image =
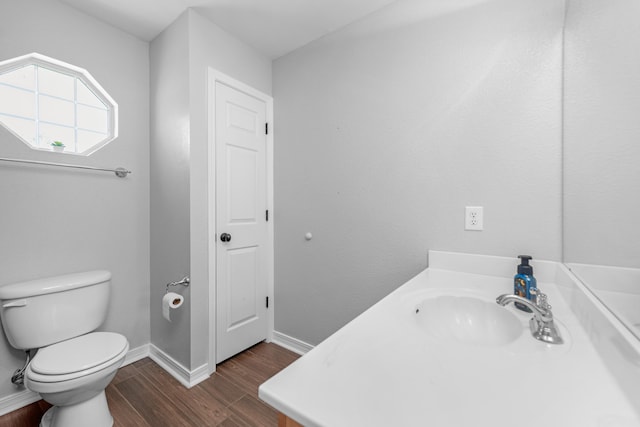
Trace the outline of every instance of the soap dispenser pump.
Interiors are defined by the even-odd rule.
[[[536,303],[537,282],[533,274],[533,269],[529,262],[532,258],[530,255],[519,255],[518,257],[521,261],[517,268],[517,273],[514,277],[514,295],[516,295]],[[515,306],[519,309],[530,313],[532,310],[523,304],[515,302]]]

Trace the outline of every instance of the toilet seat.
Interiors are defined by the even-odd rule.
[[[125,355],[128,349],[128,342],[123,335],[110,332],[95,332],[57,343],[40,349],[29,365],[28,374],[28,380],[45,383],[50,383],[66,381],[89,375],[104,369],[115,363],[119,362]]]

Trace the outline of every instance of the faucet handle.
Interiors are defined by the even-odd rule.
[[[535,302],[537,306],[545,310],[549,310],[553,307],[549,304],[548,303],[548,299],[547,295],[543,293],[536,288],[532,288],[530,291],[531,294],[536,296]]]

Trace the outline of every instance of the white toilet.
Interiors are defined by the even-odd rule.
[[[42,418],[40,426],[47,427],[113,426],[113,420],[109,411],[104,391],[122,364],[129,348],[128,340],[122,335],[109,332],[94,332],[105,320],[110,294],[110,272],[100,270],[4,285],[0,285],[0,318],[9,343],[15,348],[24,350],[39,349],[24,373],[24,383],[29,390],[39,393],[43,399],[53,405]]]

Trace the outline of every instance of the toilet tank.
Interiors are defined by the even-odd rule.
[[[88,333],[98,328],[105,320],[109,299],[111,272],[98,270],[33,280],[24,282],[0,285],[0,319],[9,343],[16,349],[35,349]]]

